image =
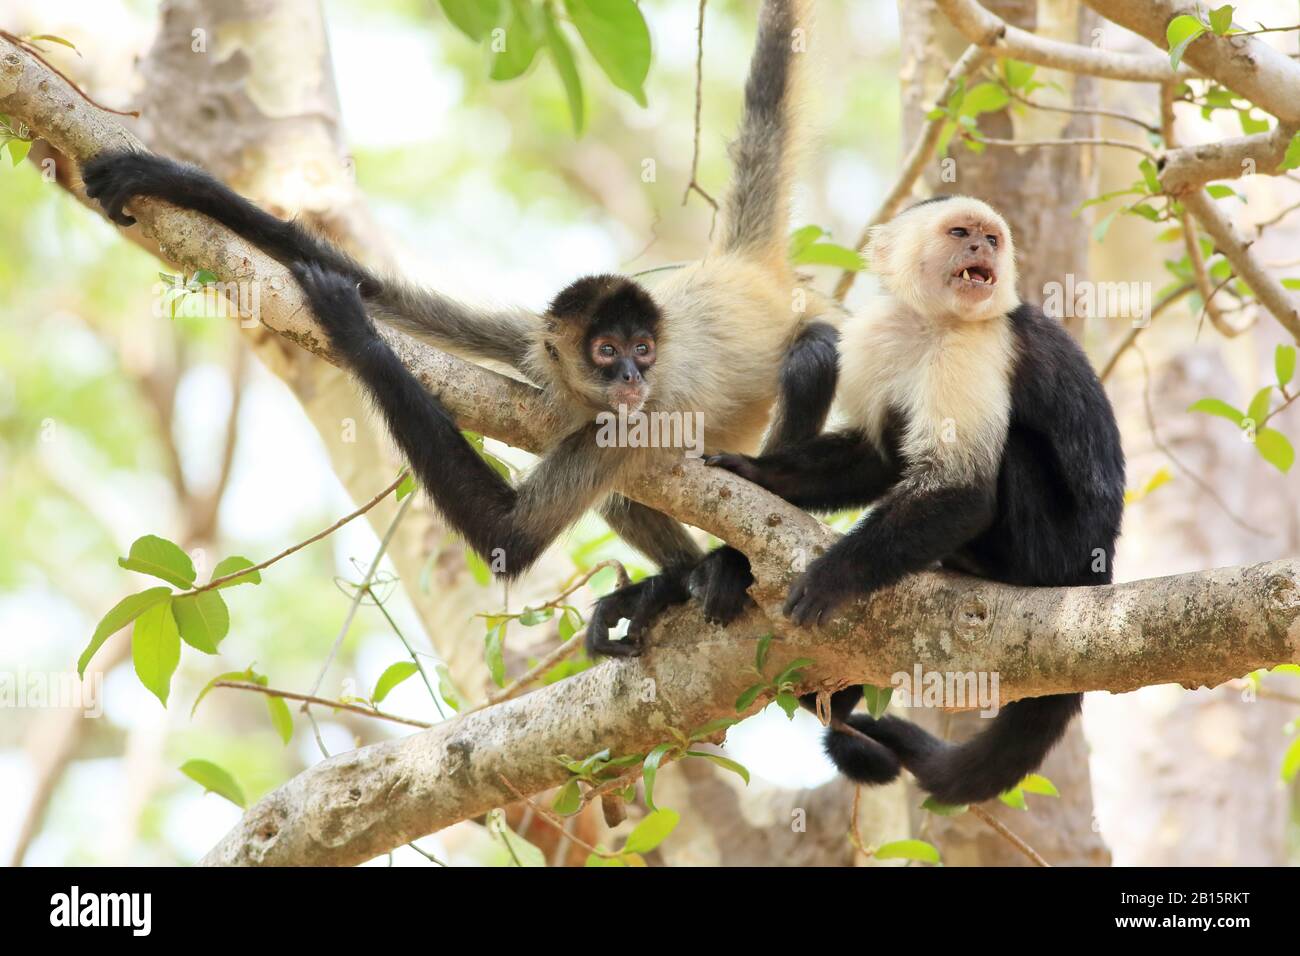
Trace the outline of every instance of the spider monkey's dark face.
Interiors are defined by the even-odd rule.
[[[586,380],[584,391],[591,395],[595,403],[614,410],[623,405],[630,412],[639,411],[650,396],[656,353],[656,337],[660,324],[660,310],[646,291],[632,280],[614,276],[596,276],[578,280],[557,296],[549,311],[557,325],[565,327],[570,334],[564,337],[581,351],[579,365]]]

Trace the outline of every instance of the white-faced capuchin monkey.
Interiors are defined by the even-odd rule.
[[[139,151],[100,154],[83,167],[86,190],[120,226],[135,222],[123,209],[135,197],[156,197],[211,217],[292,268],[335,352],[368,391],[418,479],[447,520],[501,576],[518,576],[583,513],[597,504],[616,532],[658,564],[662,572],[599,601],[586,637],[592,652],[621,655],[639,653],[644,630],[660,609],[687,599],[694,571],[708,616],[726,621],[742,610],[751,578],[747,560],[733,549],[720,549],[702,562],[698,548],[678,522],[612,492],[627,476],[681,451],[600,446],[596,414],[619,410],[702,415],[705,451],[756,450],[767,428],[766,448],[820,432],[834,392],[836,329],[811,319],[823,306],[807,291],[809,308],[800,313],[787,251],[790,193],[801,124],[797,116],[810,0],[764,0],[746,89],[741,130],[731,149],[734,170],[715,240],[706,258],[671,274],[652,289],[621,275],[596,275],[578,279],[558,294],[544,313],[475,308],[395,279],[376,275],[327,242],[264,212],[198,168]],[[462,355],[507,363],[540,388],[561,425],[560,438],[516,488],[500,477],[464,439],[446,406],[421,386],[375,330],[367,313],[396,328]],[[612,640],[608,630],[624,618],[631,622],[625,640]]]
[[[1011,585],[1068,586],[1108,584],[1123,509],[1124,459],[1112,408],[1085,354],[1060,324],[1017,298],[1015,252],[1008,225],[988,204],[968,197],[938,197],[916,205],[873,232],[867,254],[886,292],[872,306],[845,323],[837,400],[849,427],[755,458],[727,454],[710,459],[811,511],[873,505],[865,518],[794,581],[784,611],[797,624],[819,624],[844,604],[937,563]],[[862,784],[888,783],[905,767],[943,804],[979,803],[1014,787],[1044,759],[1080,708],[1081,694],[1055,695],[1016,701],[1004,707],[988,728],[962,745],[951,745],[900,718],[850,714],[862,693],[857,686],[833,694],[826,750],[841,772]]]

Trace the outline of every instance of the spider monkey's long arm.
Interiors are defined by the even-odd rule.
[[[570,433],[545,455],[516,488],[495,472],[463,437],[453,417],[437,397],[423,387],[374,329],[352,277],[309,263],[296,263],[290,268],[309,300],[318,322],[370,394],[416,476],[446,519],[500,576],[511,578],[525,571],[558,535],[609,492],[633,459],[627,449],[598,445],[594,422]]]
[[[519,367],[537,328],[537,317],[525,309],[493,310],[472,307],[445,295],[398,280],[379,276],[327,241],[313,234],[295,221],[282,220],[261,209],[200,168],[144,151],[103,152],[82,166],[87,195],[100,201],[110,219],[125,228],[136,221],[122,210],[134,197],[152,197],[201,213],[224,226],[287,266],[302,262],[313,263],[358,283],[368,304],[387,324],[442,348]]]

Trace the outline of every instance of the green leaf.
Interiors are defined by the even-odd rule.
[[[401,501],[416,490],[416,481],[413,474],[408,473],[395,490],[395,497],[397,501]]]
[[[499,0],[438,0],[449,21],[471,39],[477,41],[483,40],[491,29],[499,22],[501,13]]]
[[[561,641],[566,642],[572,638],[583,625],[583,621],[579,612],[574,607],[566,606],[558,623],[558,635]]]
[[[216,654],[220,643],[228,633],[230,621],[228,608],[216,589],[177,598],[171,603],[181,638],[197,650],[210,654]]]
[[[1288,472],[1294,463],[1295,457],[1295,450],[1285,435],[1274,429],[1266,427],[1257,430],[1255,438],[1255,447],[1261,456],[1280,471],[1284,473]]]
[[[498,687],[503,687],[505,683],[505,666],[503,653],[504,641],[507,625],[507,621],[503,621],[498,625],[489,629],[485,637],[485,660],[492,679]]]
[[[485,561],[472,549],[466,549],[464,554],[466,565],[472,577],[479,586],[487,586],[491,581],[491,571]]]
[[[1221,199],[1236,196],[1241,197],[1232,189],[1225,185],[1218,184],[1205,187],[1207,192],[1213,199]]]
[[[702,740],[712,736],[718,732],[726,729],[738,723],[738,718],[726,717],[728,718],[721,718],[710,721],[698,728],[689,735],[692,742]]]
[[[1008,86],[1014,89],[1019,89],[1027,85],[1032,79],[1036,69],[1035,65],[1011,59],[1003,59],[1001,62],[1004,78]]]
[[[826,234],[822,227],[814,224],[801,227],[790,234],[788,255],[793,262],[804,249]]]
[[[1156,168],[1154,162],[1148,158],[1143,158],[1139,164],[1139,169],[1143,175],[1143,179],[1149,193],[1154,195],[1159,194],[1162,190],[1159,182]]]
[[[699,751],[687,751],[687,756],[707,759],[721,767],[739,775],[748,786],[751,777],[746,767],[734,760],[718,754]]]
[[[1275,368],[1278,385],[1283,386],[1289,383],[1294,374],[1296,366],[1296,347],[1291,345],[1278,345],[1275,351]]]
[[[1027,776],[1020,782],[1019,788],[1029,793],[1046,796],[1059,797],[1059,791],[1049,778],[1039,774],[1035,773]]]
[[[954,805],[944,804],[936,800],[932,797],[929,797],[922,803],[921,808],[940,816],[955,816],[968,811],[968,805]]]
[[[13,166],[18,166],[29,153],[32,143],[31,141],[16,138],[8,141],[7,144],[12,160]]]
[[[572,50],[552,12],[549,5],[542,8],[543,16],[544,38],[551,55],[551,59],[560,78],[565,92],[574,128],[575,135],[582,135],[585,123],[585,103],[581,79]]]
[[[554,608],[526,608],[518,617],[519,623],[524,626],[533,626],[550,620],[554,614]]]
[[[623,861],[620,857],[603,857],[595,853],[590,853],[583,865],[588,868],[607,867],[626,867],[628,864]]]
[[[813,659],[805,657],[801,657],[796,659],[786,666],[775,678],[774,683],[779,686],[786,683],[795,681],[800,670],[815,663]]]
[[[266,700],[269,715],[273,726],[285,744],[289,743],[293,734],[293,718],[287,703],[284,698],[267,695]]]
[[[166,706],[171,678],[180,661],[180,637],[169,599],[152,605],[135,620],[132,639],[132,653],[135,670],[142,684],[149,690]]]
[[[960,114],[974,116],[988,112],[994,112],[1004,109],[1010,101],[1009,96],[1006,91],[1001,85],[991,82],[983,82],[974,86],[966,93],[960,108]]]
[[[649,29],[637,4],[632,0],[565,0],[565,6],[571,19],[593,57],[617,88],[627,91],[643,108],[648,104],[643,87],[648,73],[652,55]]]
[[[1300,290],[1300,278],[1284,278],[1280,280],[1284,288],[1291,290]]]
[[[192,720],[200,703],[215,686],[220,681],[243,681],[261,684],[265,686],[267,682],[266,678],[255,673],[251,667],[243,671],[226,672],[218,675],[210,680],[199,693],[192,706],[190,716]]]
[[[1015,809],[1026,811],[1029,809],[1024,795],[1024,791],[1020,788],[1016,787],[999,795],[998,799],[1006,805]]]
[[[1092,235],[1093,240],[1099,243],[1103,242],[1108,231],[1119,211],[1120,210],[1114,210],[1102,219],[1094,228]]]
[[[242,808],[246,808],[247,804],[242,790],[229,772],[215,764],[205,760],[194,759],[188,761],[179,768],[182,773],[203,787],[204,791],[215,793]]]
[[[773,639],[774,635],[770,633],[764,635],[758,640],[756,650],[756,668],[760,674],[763,672]]]
[[[1216,35],[1225,36],[1231,28],[1234,9],[1233,5],[1224,5],[1209,11],[1209,23],[1211,28]]]
[[[856,250],[829,242],[817,242],[805,247],[791,262],[796,265],[826,265],[844,270],[857,272],[865,268],[865,263],[862,257]]]
[[[737,699],[735,705],[736,712],[741,713],[747,710],[754,702],[760,694],[767,690],[770,685],[765,682],[761,682],[748,687]]]
[[[676,828],[681,816],[671,809],[660,809],[649,814],[639,822],[628,836],[623,848],[623,853],[647,853],[653,850]]]
[[[1289,144],[1279,169],[1279,171],[1300,167],[1300,133],[1297,133],[1292,139]]]
[[[77,667],[79,676],[84,677],[85,670],[92,657],[109,637],[130,623],[152,606],[169,597],[172,593],[170,588],[159,586],[125,597],[101,619],[88,645],[79,658]]]
[[[889,842],[878,847],[873,855],[877,859],[900,859],[931,863],[938,863],[942,861],[939,851],[932,845],[924,841],[912,839]]]
[[[1290,744],[1284,756],[1281,768],[1281,778],[1285,781],[1289,782],[1295,779],[1300,768],[1300,736]]]
[[[884,715],[892,696],[894,687],[878,687],[870,685],[863,685],[863,697],[871,716],[878,719]]]
[[[1257,424],[1263,421],[1268,416],[1271,395],[1274,389],[1271,384],[1260,389],[1254,396],[1247,409],[1246,417]]]
[[[446,664],[440,663],[435,666],[438,677],[438,695],[455,711],[459,711],[462,705],[462,701],[458,690],[455,685],[449,669]]]
[[[391,665],[382,673],[375,686],[371,699],[376,703],[381,702],[398,685],[418,672],[418,667],[413,661],[401,661]]]
[[[797,697],[789,692],[783,691],[778,693],[775,699],[776,703],[787,715],[788,719],[792,720],[799,708],[799,702]]]
[[[1243,134],[1250,135],[1266,132],[1271,128],[1267,119],[1255,117],[1250,109],[1239,109],[1237,113],[1239,121]]]
[[[139,538],[132,544],[128,557],[118,559],[118,563],[122,568],[147,574],[164,580],[178,587],[187,589],[193,586],[196,574],[191,558],[175,543],[155,535],[147,535]]]
[[[1218,399],[1212,398],[1205,398],[1198,401],[1189,406],[1188,411],[1204,413],[1214,415],[1230,420],[1240,428],[1246,415],[1234,407]]]
[[[582,807],[581,792],[578,779],[574,778],[566,782],[557,793],[552,804],[552,809],[559,814],[567,816],[575,813]]]
[[[214,569],[210,580],[216,580],[239,571],[245,568],[251,568],[255,565],[248,558],[236,555],[228,557],[219,562]],[[216,591],[244,584],[259,585],[262,580],[260,572],[255,570],[247,574],[241,575],[217,586]]]
[[[658,745],[647,754],[643,766],[643,776],[646,805],[653,811],[658,809],[655,805],[653,799],[653,789],[657,771],[665,756],[672,751],[674,745],[670,743],[664,743]]]
[[[1192,16],[1184,14],[1172,19],[1167,28],[1167,38],[1170,55],[1171,68],[1177,69],[1188,46],[1196,39],[1206,32],[1206,26]]]
[[[539,39],[533,16],[533,10],[525,0],[510,0],[509,15],[504,26],[504,40],[503,49],[494,53],[490,73],[491,79],[501,81],[513,79],[523,74],[532,63],[539,48]]]
[[[46,42],[51,42],[62,45],[71,49],[75,52],[79,52],[74,43],[60,36],[49,34],[39,34],[23,37],[28,41],[33,43]]]

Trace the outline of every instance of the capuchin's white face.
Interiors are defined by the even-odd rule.
[[[1010,228],[998,213],[982,201],[967,197],[955,197],[911,208],[873,231],[868,252],[871,263],[889,292],[918,313],[945,321],[984,321],[1005,314],[1020,304],[1015,290],[1017,278]]]

